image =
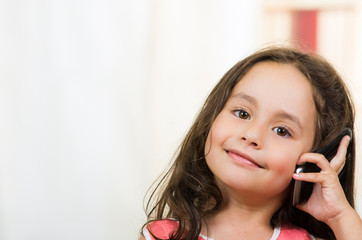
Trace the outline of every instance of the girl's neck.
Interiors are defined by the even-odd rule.
[[[225,187],[220,187],[223,195],[223,204],[222,206],[215,215],[215,216],[220,214],[220,218],[225,214],[227,219],[229,215],[230,216],[235,216],[235,218],[240,218],[242,221],[244,217],[249,221],[260,219],[259,223],[260,222],[266,222],[268,225],[273,215],[282,204],[286,196],[286,192],[277,195],[271,196],[258,195],[251,192],[241,192]]]
[[[269,239],[274,231],[270,225],[270,221],[273,215],[280,205],[280,201],[277,199],[270,199],[267,201],[261,202],[257,204],[240,201],[241,200],[230,197],[225,200],[225,204],[215,213],[207,217],[204,226],[202,230],[202,234],[214,239],[233,239],[236,235],[240,240],[242,235],[245,239]]]
[[[270,225],[270,220],[269,215],[262,211],[258,211],[251,209],[245,209],[230,207],[224,207],[214,214],[207,217],[201,233],[206,236],[214,240],[225,239],[231,240],[236,239],[270,239],[273,233],[273,230]]]
[[[207,218],[209,223],[213,222],[214,223],[220,222],[230,224],[235,224],[240,226],[240,224],[245,225],[259,225],[270,226],[270,220],[276,209],[268,207],[269,205],[264,207],[250,206],[230,204],[225,205],[215,213]]]

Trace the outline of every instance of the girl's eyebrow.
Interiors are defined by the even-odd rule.
[[[253,97],[242,92],[238,92],[240,93],[235,94],[230,97],[231,100],[236,99],[240,99],[245,100],[253,104],[253,105],[257,105],[257,100]]]
[[[287,119],[295,123],[300,130],[303,130],[301,123],[298,117],[283,110],[280,110],[274,115],[278,117]],[[258,105],[257,99],[252,96],[246,94],[242,92],[238,92],[240,93],[235,94],[230,97],[231,100],[236,99],[242,99],[247,101],[256,106]]]
[[[276,116],[286,119],[290,119],[289,120],[295,123],[300,130],[303,130],[302,126],[299,120],[299,118],[289,113],[284,111],[285,110],[282,110],[278,112],[277,111]]]

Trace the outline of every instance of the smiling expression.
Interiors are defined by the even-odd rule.
[[[302,153],[311,151],[315,133],[317,115],[313,98],[312,89],[310,84],[303,74],[290,64],[283,64],[271,62],[262,62],[253,66],[241,80],[237,83],[223,109],[212,124],[205,146],[205,155],[206,161],[215,178],[220,189],[228,189],[257,198],[263,197],[267,199],[280,197],[290,183],[297,161]]]

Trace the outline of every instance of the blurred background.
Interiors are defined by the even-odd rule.
[[[258,0],[250,1],[228,0],[101,0],[0,0],[0,240],[82,239],[93,240],[137,239],[139,230],[146,219],[143,209],[143,198],[148,188],[167,166],[206,97],[214,85],[233,64],[260,48],[277,43],[292,46],[299,46],[321,54],[334,64],[352,90],[357,107],[357,145],[361,140],[362,34],[362,6],[358,0],[302,0]],[[357,210],[362,214],[361,150],[358,148],[357,183]]]

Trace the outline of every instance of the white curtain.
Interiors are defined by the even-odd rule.
[[[49,1],[33,0],[0,0],[0,171],[0,240],[41,239],[136,239],[140,228],[145,219],[143,211],[143,196],[154,179],[165,167],[205,97],[213,85],[231,65],[260,46],[257,32],[259,8],[258,1],[185,1],[162,0],[156,1],[77,0]]]
[[[135,239],[142,215],[142,202],[145,186],[143,163],[147,157],[148,135],[146,116],[143,111],[147,109],[147,63],[148,3],[144,1],[35,1],[1,1],[0,8],[0,91],[1,101],[0,214],[0,239]]]

